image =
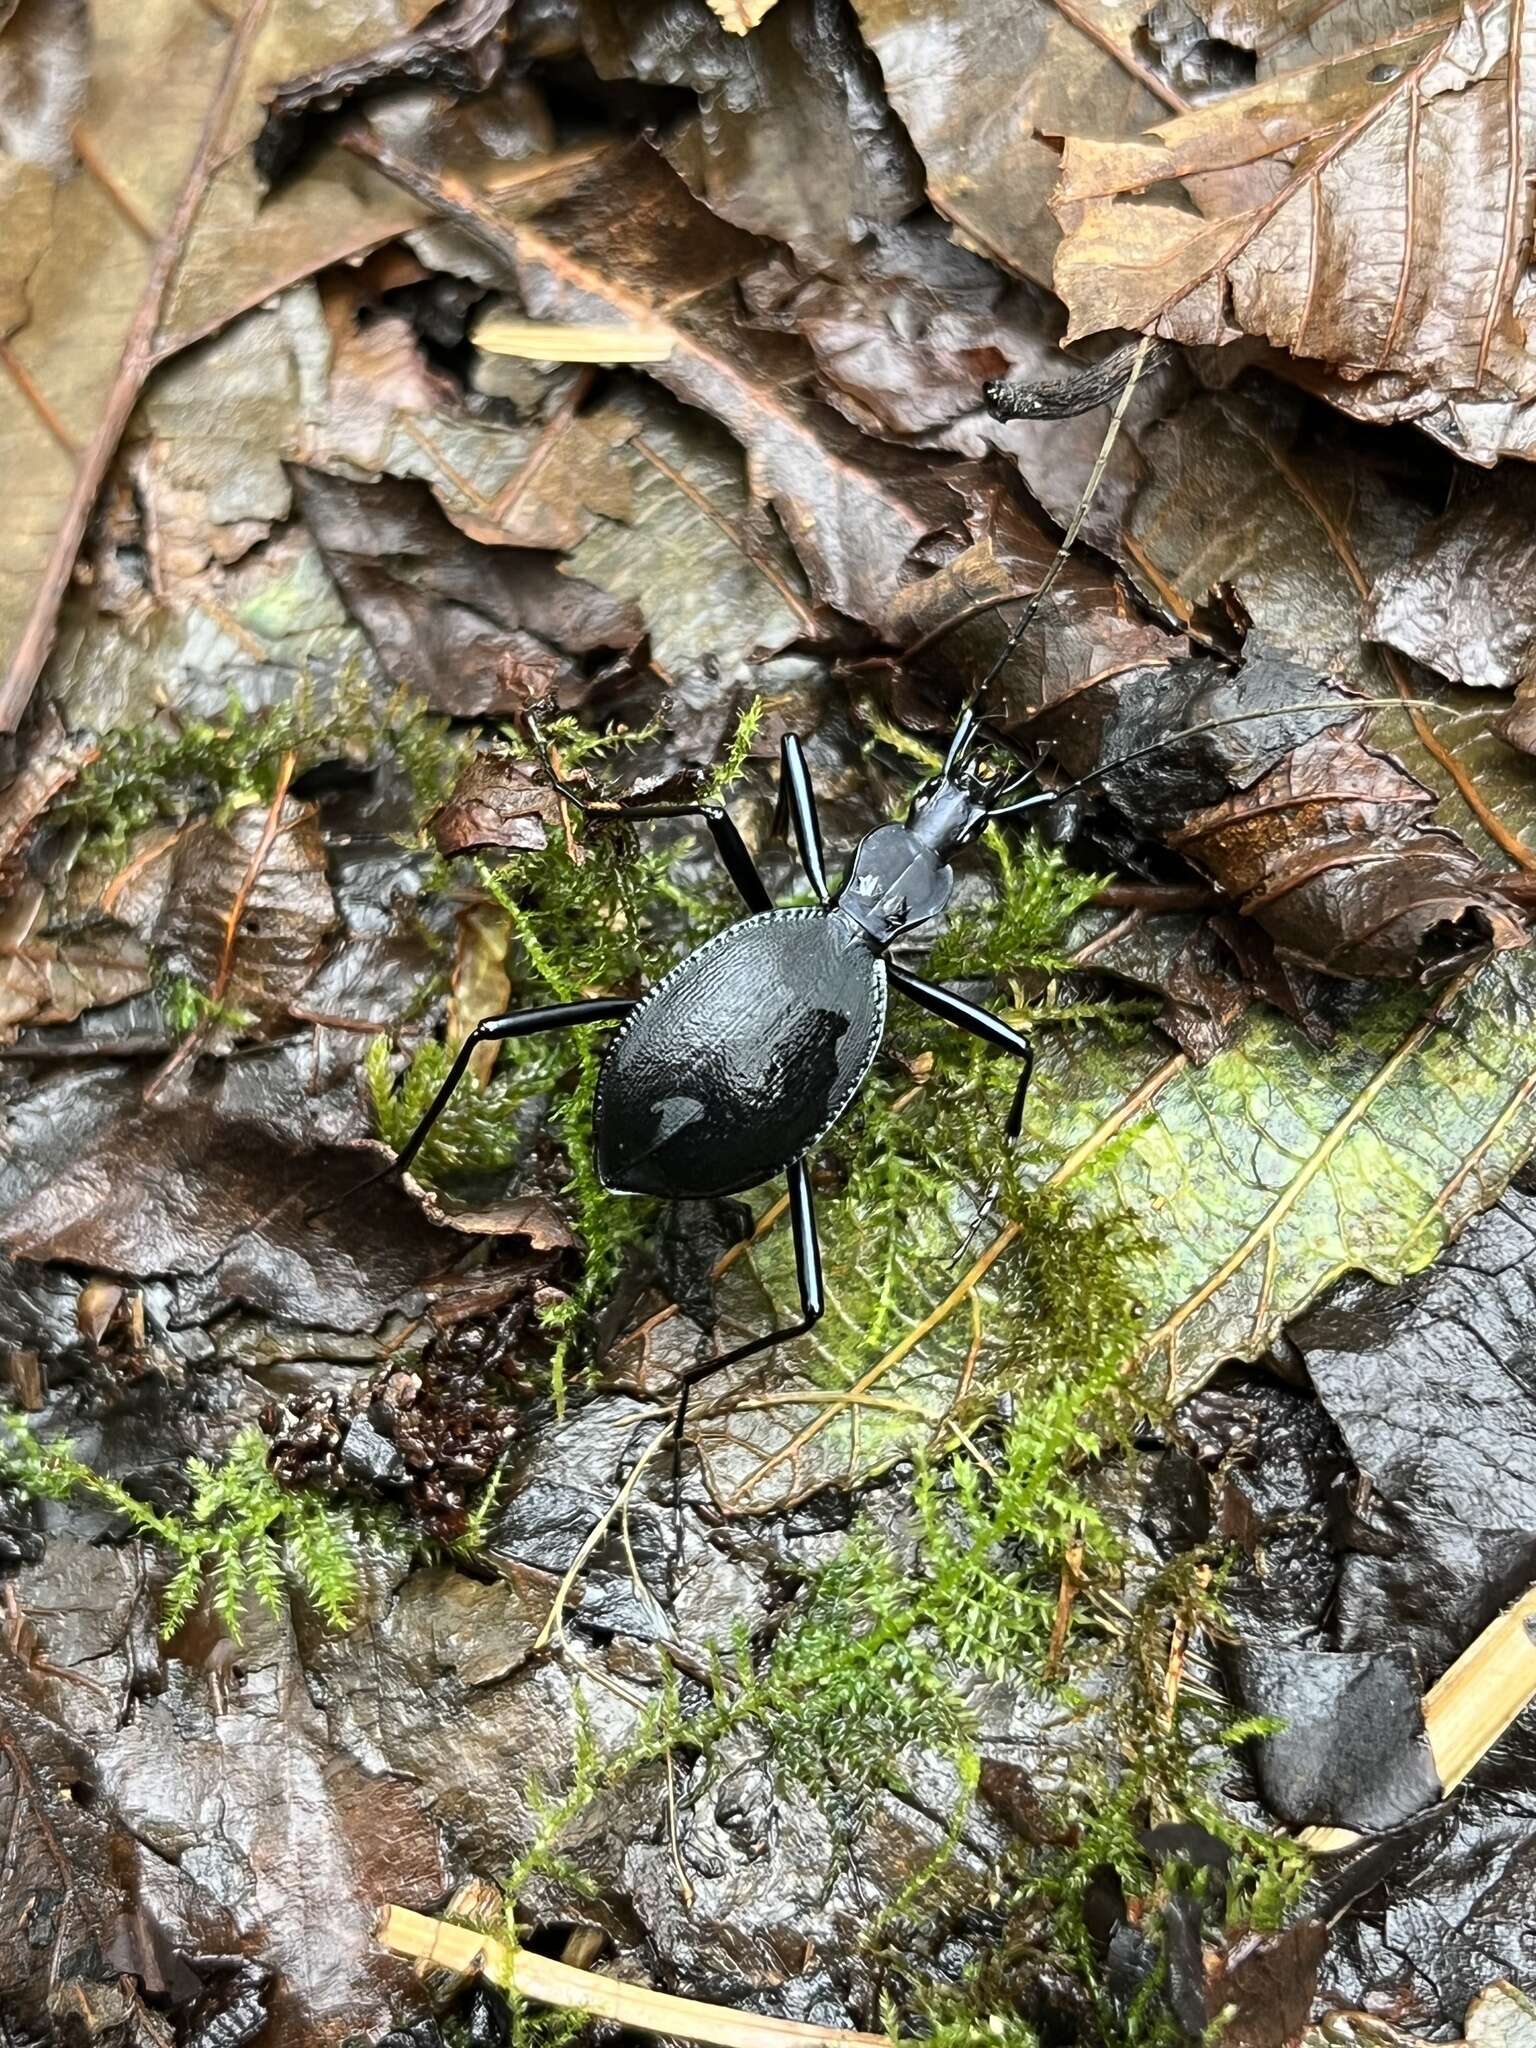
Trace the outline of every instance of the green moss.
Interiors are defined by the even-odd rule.
[[[245,803],[271,802],[290,756],[293,775],[330,760],[351,760],[362,766],[392,754],[407,777],[419,817],[446,799],[466,743],[404,691],[381,704],[365,681],[354,674],[323,697],[302,679],[284,702],[252,711],[232,697],[221,719],[147,723],[104,735],[96,755],[49,808],[50,822],[82,828],[81,855],[119,862],[134,834],[155,823],[205,813],[224,814]]]
[[[273,1615],[281,1611],[286,1579],[291,1577],[330,1625],[346,1627],[358,1593],[358,1523],[346,1511],[313,1494],[281,1488],[267,1466],[267,1442],[258,1429],[243,1430],[217,1468],[193,1458],[186,1468],[191,1497],[185,1514],[162,1513],[77,1458],[67,1442],[43,1442],[20,1417],[0,1411],[0,1480],[37,1498],[60,1500],[76,1495],[95,1500],[124,1517],[136,1534],[166,1550],[177,1564],[164,1596],[161,1631],[168,1638],[184,1623],[205,1590],[212,1609],[236,1642],[240,1641],[242,1617],[248,1598]]]

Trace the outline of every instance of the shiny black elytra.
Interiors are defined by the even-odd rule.
[[[481,1044],[587,1024],[619,1025],[604,1055],[594,1109],[597,1165],[604,1186],[617,1193],[695,1200],[730,1195],[786,1175],[801,1306],[801,1318],[692,1367],[682,1377],[673,1437],[682,1436],[690,1390],[708,1375],[809,1331],[825,1310],[825,1294],[807,1156],[849,1106],[874,1062],[883,1036],[890,988],[1018,1060],[1021,1068],[1005,1130],[1009,1142],[1019,1134],[1032,1059],[1028,1038],[988,1012],[888,959],[894,941],[943,912],[954,884],[950,858],[992,819],[1050,799],[1040,794],[1009,803],[1024,778],[987,777],[975,749],[979,721],[968,709],[957,726],[941,773],[918,790],[905,823],[885,823],[860,841],[841,888],[829,890],[813,789],[799,740],[784,738],[775,829],[791,824],[800,858],[818,902],[816,908],[776,909],[749,850],[723,805],[595,802],[555,778],[560,794],[580,809],[632,821],[693,816],[702,818],[750,915],[702,945],[640,998],[601,997],[483,1019],[465,1039],[441,1088],[396,1159],[394,1172],[408,1168]]]

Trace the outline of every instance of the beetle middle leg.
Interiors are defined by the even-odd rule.
[[[1003,1051],[1013,1054],[1022,1064],[1005,1130],[1006,1141],[1013,1144],[1021,1133],[1025,1102],[1034,1062],[1033,1046],[1027,1037],[985,1009],[892,963],[887,970],[892,984],[939,1018]]]
[[[347,1200],[383,1180],[406,1172],[463,1078],[477,1049],[484,1044],[589,1024],[621,1022],[636,1008],[638,998],[602,997],[545,1006],[526,1011],[501,1014],[482,1019],[465,1038],[443,1083],[393,1162],[347,1191]],[[335,1204],[327,1203],[305,1213],[312,1218]]]
[[[728,810],[721,804],[655,802],[624,803],[616,799],[589,797],[570,786],[551,765],[537,727],[530,718],[530,727],[551,783],[560,796],[584,814],[620,824],[697,817],[705,822],[732,882],[751,912],[771,911],[774,902],[750,852]]]
[[[802,1315],[798,1322],[771,1331],[686,1370],[680,1377],[680,1390],[672,1430],[675,1457],[680,1452],[692,1389],[702,1380],[749,1357],[806,1334],[818,1322],[825,1310],[824,1277],[809,1173],[804,1158],[793,1161],[787,1170],[791,1227]]]

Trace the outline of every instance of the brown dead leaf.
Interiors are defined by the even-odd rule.
[[[142,943],[115,924],[102,920],[84,930],[53,933],[47,928],[48,904],[42,885],[27,880],[0,907],[0,1042],[10,1042],[24,1023],[44,1025],[71,1021],[89,1008],[118,1002],[152,987],[150,960]]]
[[[449,800],[429,822],[435,842],[445,858],[483,850],[540,851],[549,843],[549,831],[558,829],[560,799],[548,784],[535,781],[522,764],[504,752],[486,751],[473,754],[462,769]]]
[[[1087,131],[1097,135],[1134,135],[1182,102],[1135,53],[1132,39],[1145,8],[1136,5],[1088,9],[1071,0],[1023,0],[1009,6],[981,6],[957,0],[854,0],[864,37],[880,63],[886,89],[926,167],[928,196],[966,246],[1013,270],[1048,284],[1059,232],[1048,207],[1061,160],[1048,139]]]
[[[647,148],[632,145],[613,153],[574,195],[531,222],[509,222],[480,200],[397,153],[373,134],[352,142],[413,191],[434,197],[445,217],[514,265],[531,314],[567,320],[620,319],[667,327],[676,335],[672,354],[649,374],[687,403],[713,414],[746,450],[754,493],[774,506],[821,599],[876,626],[885,621],[920,548],[957,525],[958,503],[932,465],[860,437],[840,419],[801,395],[812,366],[797,340],[750,332],[738,318],[735,279],[757,257],[758,245],[696,205],[682,182]]]
[[[194,1918],[193,1899],[224,1921],[227,1945],[255,1953],[271,1971],[270,2018],[262,2036],[276,2048],[332,2048],[387,2028],[400,2016],[400,1977],[373,1944],[373,1919],[384,1902],[405,1895],[425,1905],[446,1883],[437,1837],[418,1790],[402,1776],[372,1774],[332,1748],[324,1715],[312,1704],[288,1630],[262,1627],[265,1644],[241,1660],[257,1669],[230,1697],[221,1698],[191,1659],[214,1649],[205,1632],[193,1628],[162,1696],[143,1701],[128,1725],[112,1730],[98,1745],[102,1784],[138,1840],[155,1850],[156,1884],[169,1916]]]
[[[17,66],[0,100],[21,110],[0,129],[0,196],[6,203],[8,255],[0,261],[0,469],[11,482],[0,527],[0,729],[13,730],[50,645],[57,610],[92,504],[146,375],[162,355],[268,295],[277,286],[411,224],[418,215],[350,160],[339,160],[302,199],[255,227],[256,194],[243,148],[261,82],[327,47],[336,54],[399,24],[404,0],[365,0],[364,10],[279,10],[271,0],[247,0],[231,30],[214,11],[158,0],[125,9],[91,46],[89,78],[80,73],[76,10],[49,0],[29,0],[6,36]],[[50,51],[47,65],[26,66],[29,35]],[[145,80],[155,80],[155,119],[144,120]]]
[[[313,806],[285,798],[276,808],[257,803],[238,810],[226,824],[206,818],[168,836],[146,858],[138,855],[104,897],[115,917],[140,935],[165,973],[182,977],[261,1024],[280,1019],[317,971],[338,917],[326,870],[325,848]]]
[[[369,1151],[335,1141],[313,1094],[306,1040],[257,1050],[209,1075],[189,1064],[181,1070],[176,1092],[145,1106],[143,1074],[124,1067],[98,1069],[87,1092],[70,1073],[36,1085],[10,1119],[7,1137],[29,1164],[25,1190],[0,1219],[0,1239],[18,1261],[61,1262],[128,1279],[152,1275],[179,1276],[213,1306],[236,1302],[319,1328],[371,1332],[391,1312],[420,1310],[422,1282],[444,1262],[443,1241],[398,1188],[386,1183],[355,1193],[378,1163]],[[361,1121],[348,1088],[348,1133]]]
[[[1514,689],[1536,668],[1536,623],[1529,605],[1536,572],[1536,492],[1528,471],[1504,469],[1491,478],[1470,477],[1448,513],[1422,528],[1411,551],[1398,553],[1379,573],[1365,627],[1371,639],[1386,643],[1451,680],[1482,688]]]
[[[1368,418],[1410,417],[1477,461],[1536,450],[1536,357],[1527,344],[1522,260],[1528,186],[1536,166],[1536,111],[1521,85],[1536,54],[1536,26],[1509,0],[1466,1],[1460,17],[1261,84],[1171,121],[1133,143],[1068,140],[1055,207],[1066,230],[1054,282],[1072,311],[1071,336],[1124,327],[1207,344],[1249,334],[1325,366],[1318,383],[1331,399]],[[1198,210],[1143,200],[1150,186],[1184,179]]]
[[[367,486],[296,468],[292,480],[307,523],[352,613],[366,630],[386,674],[402,679],[437,708],[465,716],[520,710],[533,695],[583,693],[587,678],[577,656],[599,649],[626,649],[642,638],[643,622],[630,604],[560,570],[554,556],[530,550],[483,550],[448,523],[423,485],[389,480]]]
[[[872,228],[903,219],[922,199],[922,168],[881,87],[878,68],[842,0],[785,0],[765,22],[761,0],[724,0],[714,11],[739,17],[738,36],[760,21],[749,41],[728,41],[696,0],[658,0],[639,8],[625,0],[592,0],[579,11],[587,55],[603,77],[636,77],[650,84],[690,90],[698,96],[698,114],[670,125],[659,146],[698,198],[735,226],[789,244],[802,253],[837,260]]]
[[[513,0],[438,0],[438,4],[411,9],[418,18],[403,34],[324,63],[300,77],[289,78],[268,94],[266,119],[252,149],[255,171],[269,184],[278,182],[304,146],[308,122],[317,115],[333,113],[358,96],[391,85],[442,85],[455,94],[475,94],[491,86],[506,60],[505,20]]]

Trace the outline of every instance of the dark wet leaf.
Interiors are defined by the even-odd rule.
[[[268,93],[266,119],[252,147],[257,174],[275,184],[291,167],[304,142],[308,124],[321,114],[332,114],[360,95],[397,85],[441,85],[456,94],[472,94],[491,86],[506,58],[504,23],[512,0],[440,0],[406,34],[284,82]]]
[[[404,678],[435,707],[461,714],[507,713],[551,692],[579,695],[586,679],[576,654],[631,645],[644,630],[632,608],[577,578],[560,574],[555,556],[521,550],[487,553],[456,531],[420,484],[390,480],[363,486],[311,471],[293,471],[298,500],[333,575],[388,673]]]
[[[49,1713],[16,1643],[0,1649],[0,1828],[8,1845],[0,1887],[0,2010],[25,2040],[43,2042],[70,2019],[97,2011],[129,2024],[141,2008],[135,1985],[122,1974],[131,1971],[162,1989],[148,1927],[143,1928],[148,1957],[135,1952],[134,1915],[139,1908],[137,1847],[115,1814],[94,1805],[100,1778],[89,1747]]]
[[[1061,165],[1050,140],[1089,126],[1095,134],[1134,135],[1181,102],[1133,55],[1129,12],[1107,15],[1102,27],[1073,8],[1033,0],[1003,9],[979,8],[959,0],[854,0],[862,32],[879,62],[886,89],[926,168],[928,195],[968,248],[1048,284],[1058,232],[1048,206]]]
[[[10,1137],[27,1164],[29,1186],[7,1195],[0,1237],[15,1258],[57,1261],[120,1275],[185,1275],[212,1304],[240,1302],[325,1328],[373,1329],[392,1308],[418,1305],[420,1282],[446,1257],[442,1243],[402,1191],[385,1184],[353,1202],[349,1193],[372,1169],[371,1155],[324,1142],[298,1055],[276,1052],[237,1062],[209,1086],[193,1074],[179,1099],[144,1107],[141,1076],[128,1069],[97,1069],[83,1088],[68,1074],[37,1089],[11,1120]],[[338,1198],[339,1205],[306,1219],[306,1207]]]
[[[671,128],[662,146],[671,162],[706,205],[736,225],[814,254],[835,255],[875,227],[902,219],[922,198],[922,169],[884,97],[877,68],[840,0],[782,0],[749,40],[727,34],[700,0],[602,0],[582,9],[581,30],[587,52],[601,74],[690,89],[698,95],[699,114]]]
[[[1468,478],[1450,511],[1424,528],[1407,558],[1390,561],[1377,577],[1366,628],[1371,638],[1388,644],[1452,680],[1476,687],[1515,689],[1533,675],[1533,627],[1522,599],[1536,570],[1536,498],[1528,478],[1518,471],[1487,479]]]
[[[437,1837],[413,1788],[397,1776],[369,1773],[331,1750],[325,1719],[311,1704],[285,1627],[269,1629],[244,1661],[255,1670],[216,1713],[207,1673],[183,1662],[172,1665],[166,1691],[102,1741],[97,1754],[102,1784],[137,1839],[155,1853],[159,1885],[172,1909],[212,1916],[215,1953],[252,1949],[273,1972],[267,2040],[276,2048],[337,2048],[360,2030],[386,2027],[400,2009],[398,1977],[371,1940],[374,1918],[381,1905],[408,1897],[425,1906],[441,1895],[445,1881]]]
[[[1345,1527],[1334,1638],[1342,1648],[1361,1649],[1391,1641],[1414,1645],[1427,1680],[1435,1678],[1536,1575],[1536,1385],[1531,1338],[1536,1199],[1521,1182],[1426,1274],[1397,1291],[1352,1281],[1292,1330],[1312,1382],[1371,1488]]]
[[[3,58],[8,116],[0,137],[0,188],[7,218],[7,255],[0,259],[0,334],[7,346],[0,439],[10,489],[4,512],[4,580],[0,595],[0,729],[14,730],[51,646],[59,605],[96,495],[143,383],[158,358],[219,326],[293,280],[417,224],[421,210],[352,160],[328,160],[301,194],[258,219],[260,192],[245,145],[259,126],[262,87],[382,39],[399,25],[391,0],[372,0],[344,10],[289,9],[261,35],[267,10],[260,0],[226,17],[160,0],[128,10],[113,37],[88,39],[82,9],[52,0],[26,0],[7,25]],[[142,118],[143,80],[173,82],[151,123]],[[47,56],[39,66],[28,58],[34,42]]]
[[[1267,1805],[1290,1826],[1321,1824],[1380,1834],[1398,1826],[1438,1801],[1443,1795],[1424,1727],[1421,1699],[1424,1681],[1409,1650],[1362,1653],[1244,1644],[1233,1652],[1234,1677],[1245,1710],[1285,1724],[1256,1743],[1256,1768]]]
[[[326,870],[326,853],[314,806],[285,798],[276,808],[253,803],[237,811],[227,824],[204,819],[171,836],[156,858],[139,855],[130,863],[128,883],[112,895],[113,915],[140,934],[164,973],[181,977],[212,1000],[262,1023],[281,1017],[314,977],[338,918]]]
[[[655,153],[637,146],[609,155],[575,196],[540,216],[536,225],[510,224],[471,194],[445,189],[435,173],[396,153],[381,138],[359,138],[353,143],[411,191],[436,195],[446,217],[514,266],[530,313],[551,320],[643,320],[675,335],[673,353],[651,373],[680,399],[713,414],[747,451],[753,495],[774,506],[822,601],[876,626],[886,620],[919,548],[957,525],[960,506],[934,468],[858,436],[842,419],[801,394],[811,363],[800,344],[749,330],[739,316],[733,280],[757,257],[760,245],[705,211]]]
[[[1074,778],[1093,774],[1114,807],[1206,873],[1228,899],[1264,927],[1282,958],[1333,975],[1444,978],[1475,958],[1526,944],[1526,928],[1476,856],[1454,835],[1428,823],[1436,798],[1388,756],[1372,751],[1346,694],[1287,660],[1255,652],[1235,678],[1208,660],[1130,672],[1074,690],[1040,721],[1054,754]],[[1169,734],[1206,725],[1219,728],[1174,744],[1161,745]],[[1157,751],[1121,771],[1105,767],[1156,744]],[[1225,723],[1268,706],[1275,714],[1237,724]]]

